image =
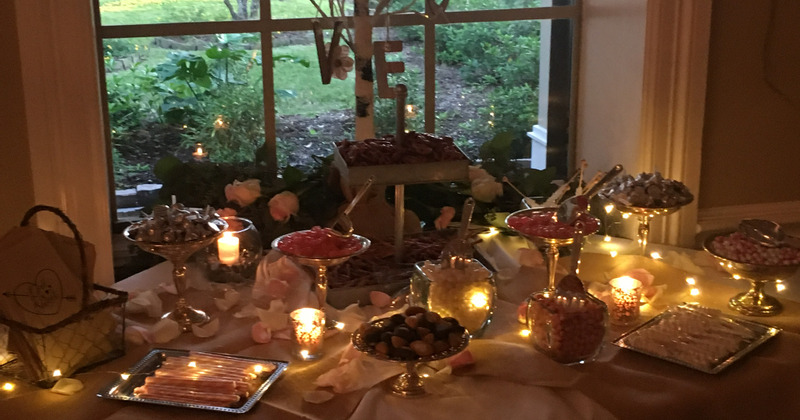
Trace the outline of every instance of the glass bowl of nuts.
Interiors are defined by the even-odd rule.
[[[396,395],[407,397],[415,397],[425,395],[425,391],[422,377],[417,373],[417,365],[450,357],[459,353],[467,347],[469,342],[469,332],[456,319],[449,317],[442,317],[437,313],[413,305],[404,312],[362,324],[352,335],[352,342],[355,349],[372,357],[392,362],[405,364],[406,372],[397,377],[391,385],[391,391]]]

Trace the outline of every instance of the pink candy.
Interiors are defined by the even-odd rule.
[[[762,265],[791,265],[800,264],[800,249],[786,246],[774,248],[761,245],[749,239],[739,232],[735,232],[729,235],[716,237],[711,244],[711,248],[713,252],[724,258],[739,262]]]
[[[359,239],[355,237],[342,237],[335,234],[329,229],[316,226],[309,230],[294,232],[281,239],[277,245],[278,249],[283,252],[292,255],[314,258],[336,258],[351,255],[360,250],[362,245]]]
[[[526,235],[548,238],[561,239],[565,239],[573,237],[575,233],[575,226],[562,223],[555,220],[553,211],[547,211],[543,212],[530,213],[513,216],[508,219],[508,226]],[[599,227],[599,223],[597,219],[583,212],[575,223],[579,222],[583,223],[583,235],[591,234],[597,231]]]

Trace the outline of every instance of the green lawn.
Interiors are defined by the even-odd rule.
[[[294,91],[296,96],[292,98],[284,98],[278,97],[277,102],[278,113],[289,115],[295,114],[312,115],[332,110],[343,109],[350,109],[354,107],[354,72],[349,73],[346,80],[333,79],[329,85],[323,85],[321,81],[315,46],[311,45],[276,47],[273,54],[287,54],[307,59],[311,64],[310,68],[306,68],[294,63],[276,63],[274,74],[274,85],[276,90],[285,89]]]
[[[231,15],[222,0],[100,0],[101,20],[104,25],[142,24],[151,23],[182,22],[231,21]],[[271,0],[271,14],[274,19],[281,19],[303,17],[316,17],[317,13],[310,0]],[[236,1],[231,1],[235,8]]]

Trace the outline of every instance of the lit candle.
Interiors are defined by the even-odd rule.
[[[610,313],[611,323],[622,325],[627,325],[636,322],[640,314],[640,303],[642,288],[642,284],[639,280],[626,276],[613,279],[609,283],[611,287],[611,295],[613,303]]]
[[[202,143],[196,143],[196,148],[192,155],[193,156],[195,160],[200,161],[207,156],[208,156],[208,152],[204,150]]]
[[[221,238],[218,239],[217,243],[219,258],[220,262],[227,265],[232,265],[238,262],[239,258],[239,238],[235,236],[230,232],[224,232]]]
[[[290,313],[294,343],[296,349],[296,353],[301,360],[314,360],[320,357],[322,352],[323,337],[325,330],[325,313],[319,309],[313,308],[300,308]]]

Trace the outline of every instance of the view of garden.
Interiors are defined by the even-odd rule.
[[[314,164],[313,156],[329,156],[334,141],[351,138],[354,130],[354,76],[352,71],[345,80],[333,79],[329,85],[322,85],[312,32],[273,32],[273,63],[262,63],[259,34],[233,34],[103,39],[115,182],[119,189],[143,183],[158,182],[152,170],[158,160],[171,154],[184,161],[191,160],[196,143],[202,143],[211,162],[255,162],[265,136],[264,115],[263,65],[273,68],[278,159],[281,166],[309,167]],[[436,26],[436,133],[451,136],[471,157],[477,157],[480,145],[502,131],[512,133],[514,156],[523,157],[530,152],[528,132],[536,121],[538,97],[539,22],[533,21],[445,24]],[[233,1],[229,10],[225,0],[99,0],[102,25],[241,20],[259,16],[233,13],[242,2],[251,14],[253,2]],[[374,40],[399,39],[404,42],[403,52],[388,56],[389,61],[402,60],[407,64],[405,73],[390,76],[390,84],[405,83],[409,88],[408,102],[416,108],[407,115],[409,129],[423,130],[423,32],[421,27],[374,28]],[[310,0],[271,0],[272,19],[310,18],[318,15]],[[477,10],[534,6],[527,0],[454,0],[447,10]],[[375,107],[376,134],[391,133],[394,129],[394,101],[377,99]],[[425,1],[418,0],[414,7],[421,11]]]

